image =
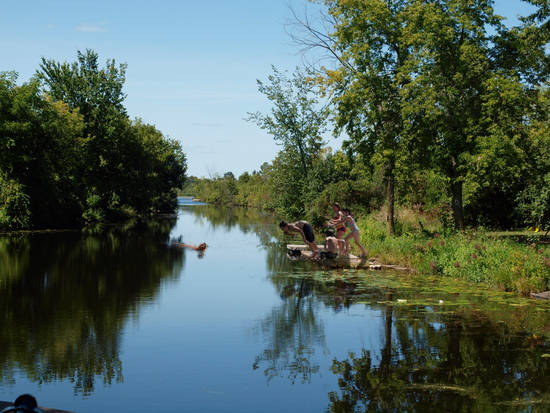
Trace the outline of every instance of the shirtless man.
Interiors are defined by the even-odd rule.
[[[287,235],[292,233],[296,233],[300,234],[305,243],[310,247],[313,252],[313,257],[316,257],[318,254],[318,249],[315,243],[315,238],[313,229],[311,225],[306,221],[297,221],[293,223],[287,223],[286,221],[282,221],[279,225],[282,231]]]
[[[328,229],[325,233],[326,236],[325,241],[326,254],[326,258],[333,259],[346,254],[346,244],[345,240],[336,238],[333,229]]]

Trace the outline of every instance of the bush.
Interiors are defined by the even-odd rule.
[[[86,206],[84,211],[82,215],[85,221],[89,223],[92,222],[98,222],[104,220],[104,211],[101,207],[102,200],[100,196],[96,194],[92,193],[86,198]]]
[[[25,191],[25,187],[13,179],[8,179],[0,173],[0,228],[5,229],[14,230],[28,227],[31,223],[30,198]]]
[[[406,233],[400,236],[387,237],[383,220],[375,213],[358,220],[362,235],[362,242],[370,256],[376,256],[381,262],[408,266],[421,273],[433,273],[477,283],[482,282],[501,289],[526,294],[530,292],[547,290],[550,285],[550,250],[535,244],[528,245],[515,242],[511,240],[491,237],[482,231],[452,234],[444,236],[437,232],[430,236],[422,232]]]

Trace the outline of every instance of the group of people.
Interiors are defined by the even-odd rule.
[[[327,258],[335,258],[341,255],[348,255],[351,248],[350,240],[354,239],[361,252],[361,257],[367,257],[367,252],[360,242],[360,231],[350,210],[347,208],[342,209],[339,203],[335,203],[331,206],[335,215],[325,224],[328,228],[325,232],[325,253]],[[282,231],[286,234],[296,233],[299,234],[312,251],[315,258],[320,255],[318,248],[315,242],[315,237],[313,227],[306,221],[302,220],[291,223],[283,221],[279,225]]]

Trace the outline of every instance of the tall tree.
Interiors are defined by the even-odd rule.
[[[123,103],[126,96],[123,92],[126,64],[116,65],[115,60],[107,60],[105,67],[100,67],[98,54],[91,49],[84,52],[77,51],[77,61],[70,63],[61,63],[43,58],[36,77],[43,83],[45,92],[54,99],[64,101],[73,109],[78,109],[85,121],[84,136],[87,140],[85,171],[87,186],[90,190],[89,198],[99,197],[103,210],[117,203],[119,177],[122,172],[124,162],[122,149],[130,138],[128,118]]]
[[[130,121],[123,103],[126,96],[123,91],[126,68],[125,64],[117,65],[113,59],[107,61],[104,67],[100,67],[98,54],[91,50],[77,53],[77,60],[72,63],[60,63],[53,60],[43,59],[36,77],[42,82],[44,91],[55,100],[62,100],[83,116],[85,145],[83,169],[83,181],[86,189],[84,219],[89,220],[101,220],[107,215],[116,218],[121,214],[172,210],[176,203],[176,189],[183,185],[186,168],[186,159],[178,142],[166,138],[154,126],[145,124],[139,120]]]
[[[402,92],[406,134],[414,146],[425,148],[434,165],[446,175],[452,199],[452,208],[456,229],[463,229],[465,224],[463,188],[468,175],[484,169],[492,180],[491,185],[499,191],[506,190],[496,182],[517,182],[521,169],[520,163],[524,156],[522,148],[526,133],[522,131],[535,85],[547,77],[544,61],[536,61],[526,55],[531,51],[537,56],[545,58],[543,37],[528,25],[518,28],[507,29],[493,11],[493,0],[415,0],[409,6],[405,34],[410,52],[406,68],[402,75],[408,77]],[[478,182],[478,188],[488,188],[486,183]]]
[[[309,19],[298,19],[299,26],[305,30],[305,36],[294,35],[295,39],[307,48],[324,48],[337,66],[330,69],[321,66],[321,82],[331,96],[336,109],[335,118],[337,130],[345,130],[350,139],[346,143],[348,150],[361,154],[362,158],[380,165],[385,170],[387,207],[387,231],[390,236],[394,230],[395,175],[400,157],[403,153],[401,132],[403,128],[400,91],[403,85],[402,68],[408,58],[408,46],[403,38],[404,17],[408,2],[403,0],[327,0],[323,2],[329,11],[323,20],[330,25],[324,32],[316,28]]]
[[[53,223],[66,225],[73,224],[78,220],[81,199],[80,170],[82,166],[82,134],[83,124],[81,115],[62,102],[55,102],[40,93],[38,82],[34,80],[19,86],[16,82],[16,74],[0,74],[0,227],[16,228],[27,227],[31,225],[42,226]]]
[[[388,211],[388,233],[392,230],[393,190],[394,176],[403,162],[434,167],[443,173],[447,179],[456,229],[465,228],[463,184],[469,180],[468,197],[476,187],[479,193],[492,193],[491,199],[511,199],[518,189],[524,170],[526,132],[524,126],[532,111],[536,90],[548,77],[549,58],[546,48],[549,39],[548,22],[549,9],[545,2],[534,0],[530,1],[538,10],[524,19],[521,26],[508,29],[494,13],[492,0],[325,0],[312,2],[325,4],[328,12],[319,28],[306,19],[298,21],[303,36],[293,35],[305,49],[318,48],[326,50],[336,64],[330,68],[321,68],[324,73],[322,80],[335,103],[337,127],[346,130],[349,137],[348,147],[366,159],[382,161],[386,168]],[[489,165],[496,160],[499,167],[491,169]],[[511,210],[508,202],[501,208]],[[487,175],[487,179],[478,179],[478,175]],[[477,202],[484,202],[478,195]]]
[[[273,106],[270,115],[259,112],[249,113],[247,120],[253,122],[273,136],[276,142],[282,145],[285,151],[291,151],[298,154],[303,175],[306,176],[314,158],[318,156],[323,143],[321,135],[325,130],[328,113],[327,107],[321,107],[315,92],[315,85],[308,75],[297,69],[290,78],[273,67],[273,74],[268,76],[268,82],[258,81],[258,90],[270,100]]]

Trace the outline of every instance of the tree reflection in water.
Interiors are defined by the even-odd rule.
[[[282,300],[254,329],[265,341],[266,349],[254,359],[253,369],[263,369],[268,381],[277,376],[286,377],[292,382],[309,382],[314,374],[320,373],[315,352],[326,347],[324,323],[319,318],[319,310],[322,306],[338,311],[342,308],[365,303],[365,310],[380,312],[383,328],[378,350],[362,350],[358,353],[351,353],[345,360],[333,360],[331,370],[338,380],[337,388],[329,393],[329,412],[340,413],[371,411],[378,412],[538,411],[550,411],[550,358],[541,357],[550,352],[549,342],[524,331],[525,321],[534,318],[527,308],[494,307],[484,311],[465,304],[436,308],[432,305],[395,305],[396,298],[404,289],[372,286],[362,277],[339,279],[339,272],[331,271],[329,281],[319,281],[314,277],[315,269],[306,263],[289,263],[283,241],[271,217],[252,210],[211,208],[198,208],[195,213],[198,219],[207,219],[214,225],[224,225],[227,229],[237,226],[243,231],[256,233],[267,254],[268,276]],[[421,301],[426,295],[418,294]]]
[[[381,412],[396,411],[440,412],[475,411],[532,411],[533,406],[539,406],[543,412],[550,406],[550,365],[546,358],[541,357],[548,349],[548,343],[524,332],[511,332],[501,323],[496,324],[481,314],[467,309],[445,314],[438,314],[423,306],[412,308],[387,305],[383,308],[384,320],[384,341],[379,357],[364,349],[359,355],[351,353],[347,360],[334,360],[331,370],[338,378],[338,391],[329,392],[330,411],[335,413],[373,411]]]
[[[293,384],[299,378],[302,383],[309,382],[312,375],[319,372],[319,364],[314,361],[314,355],[316,347],[324,347],[324,327],[317,319],[318,304],[312,294],[311,283],[302,278],[299,282],[286,284],[281,292],[282,304],[274,308],[260,324],[257,330],[269,347],[262,354],[257,356],[253,364],[253,369],[263,368],[264,373],[269,382],[273,377],[286,375]]]
[[[289,271],[301,268],[306,270],[312,267],[306,263],[290,263],[286,254],[286,243],[281,232],[275,222],[273,216],[254,209],[234,208],[226,209],[212,206],[191,208],[198,221],[207,220],[212,227],[221,226],[228,230],[237,227],[245,233],[252,232],[259,238],[259,247],[265,250],[268,276],[275,287],[282,300],[281,304],[273,308],[255,329],[255,333],[262,337],[268,347],[253,361],[253,369],[262,369],[268,381],[277,376],[287,377],[293,384],[297,379],[301,382],[309,382],[313,374],[319,373],[319,364],[314,361],[316,348],[324,346],[324,328],[317,318],[319,303],[317,296],[313,294],[313,282],[305,279],[292,279],[287,276]]]
[[[0,237],[0,347],[0,381],[13,383],[16,371],[22,371],[32,382],[45,383],[67,379],[73,381],[75,392],[89,394],[94,390],[96,377],[100,376],[105,384],[123,380],[122,367],[119,355],[121,330],[129,317],[136,316],[141,305],[154,299],[163,280],[175,279],[183,268],[185,251],[167,247],[170,231],[175,224],[175,220],[162,220],[114,227],[90,229],[80,232],[63,232],[46,234],[18,235]]]
[[[313,268],[306,263],[290,263],[286,256],[285,243],[272,217],[252,210],[207,207],[193,208],[196,221],[204,220],[214,227],[235,228],[258,235],[260,249],[265,249],[269,279],[282,300],[259,322],[255,330],[265,343],[265,349],[259,355],[252,355],[251,364],[269,379],[285,376],[291,383],[309,382],[314,374],[320,374],[319,352],[324,351],[327,332],[321,315],[326,308],[336,312],[345,307],[364,305],[366,310],[380,313],[383,327],[378,347],[349,354],[345,359],[333,360],[331,369],[338,383],[328,395],[328,411],[340,413],[370,411],[548,411],[550,407],[550,359],[542,356],[550,353],[549,342],[524,331],[525,321],[544,317],[544,313],[529,313],[529,309],[503,306],[491,311],[480,311],[463,304],[436,308],[428,304],[396,305],[396,299],[404,290],[370,285],[363,277],[343,277],[333,270],[326,281],[318,281]],[[72,379],[76,392],[91,393],[99,377],[106,383],[123,380],[120,352],[121,331],[129,319],[136,316],[144,303],[154,300],[162,283],[178,277],[185,262],[185,250],[167,247],[168,238],[175,221],[165,220],[123,228],[116,227],[94,231],[0,237],[0,381],[11,382],[20,372],[39,384]]]

